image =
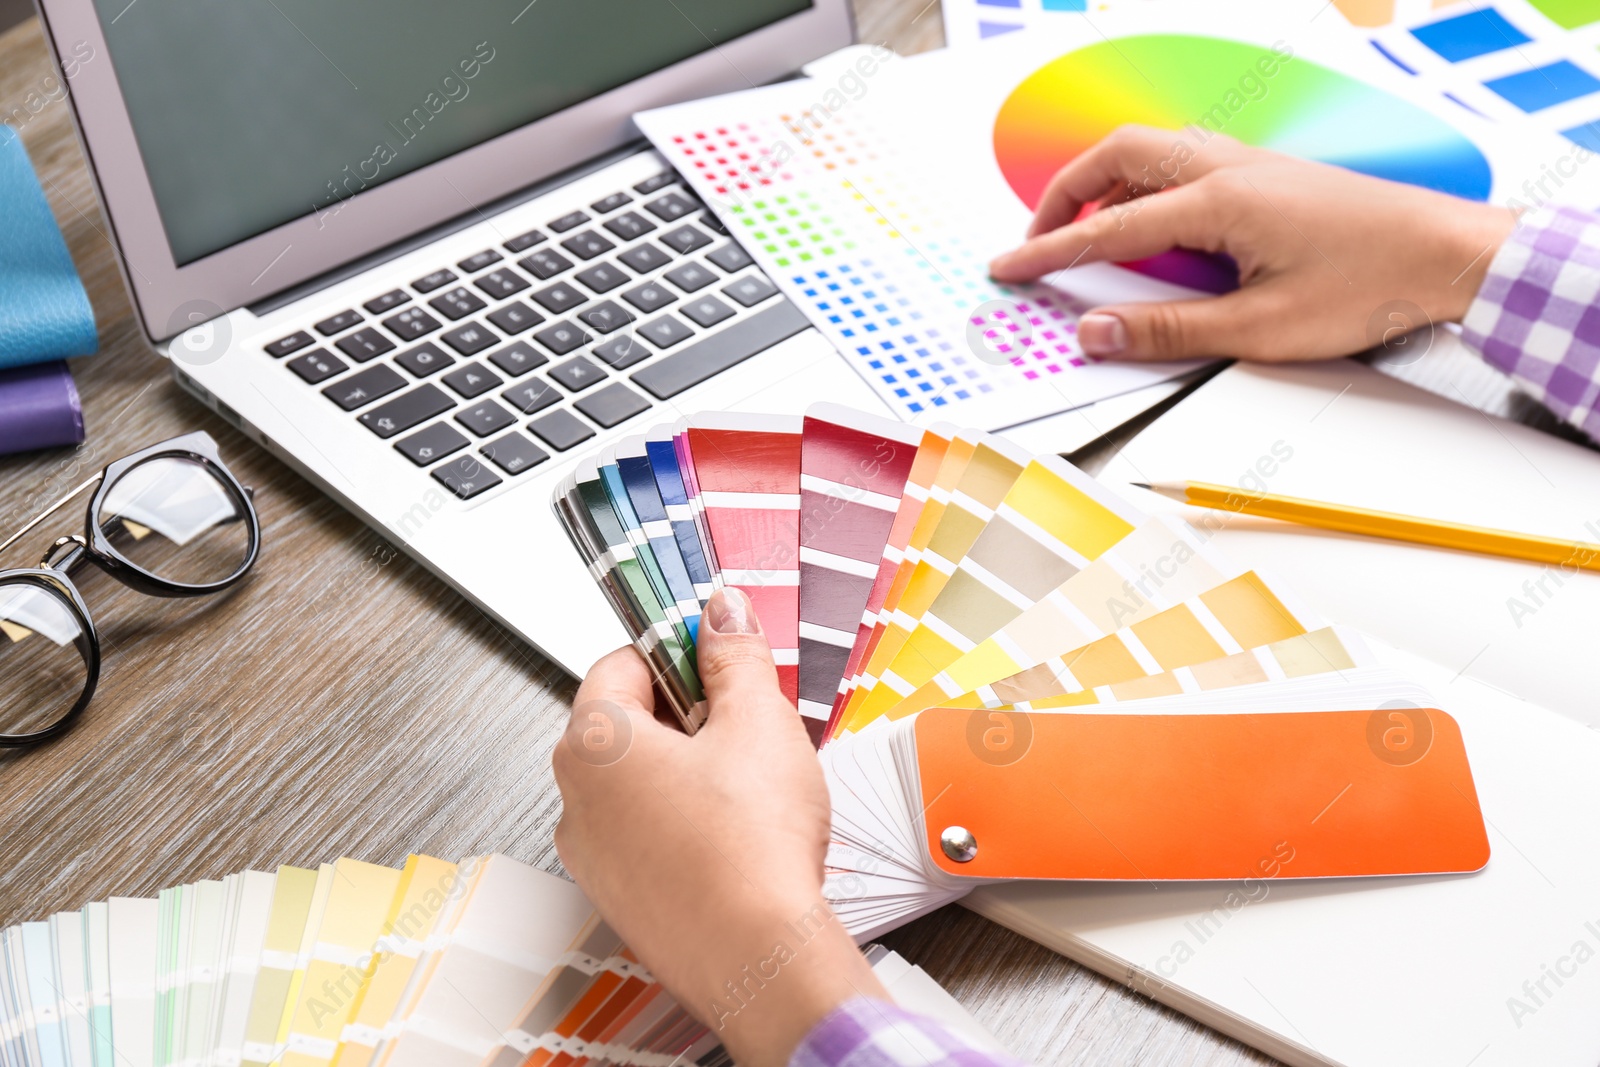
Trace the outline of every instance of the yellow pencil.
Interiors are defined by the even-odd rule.
[[[1132,483],[1189,505],[1250,515],[1355,534],[1531,561],[1571,569],[1600,570],[1600,544],[1571,541],[1272,494],[1259,493],[1239,488],[1200,482],[1174,482],[1154,484]]]

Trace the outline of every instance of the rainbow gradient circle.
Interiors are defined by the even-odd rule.
[[[1120,125],[1139,124],[1176,129],[1193,124],[1262,147],[1479,201],[1488,199],[1492,183],[1491,167],[1479,149],[1451,125],[1414,105],[1343,74],[1298,57],[1284,59],[1270,49],[1230,40],[1192,35],[1163,34],[1134,36],[1091,44],[1052,61],[1024,79],[1001,106],[994,125],[994,149],[999,166],[1015,194],[1033,211],[1054,173]],[[1237,271],[1230,259],[1179,250],[1122,266],[1211,293],[1238,287]]]

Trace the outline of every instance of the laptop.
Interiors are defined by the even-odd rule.
[[[614,440],[707,408],[797,413],[819,398],[886,413],[873,391],[848,368],[639,135],[629,116],[640,110],[780,79],[854,41],[847,0],[348,0],[195,5],[167,0],[41,0],[47,35],[70,80],[77,123],[140,323],[185,390],[309,479],[570,673],[579,674],[627,637],[570,548],[549,506],[552,489],[576,460]]]

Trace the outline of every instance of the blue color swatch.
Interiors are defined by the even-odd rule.
[[[977,3],[982,6],[1010,8],[1015,9],[1021,9],[1021,0],[977,0]]]
[[[1593,93],[1600,90],[1600,80],[1567,59],[1546,66],[1490,80],[1485,83],[1488,88],[1525,112],[1533,112]]]
[[[1414,75],[1418,73],[1416,69],[1407,64],[1377,40],[1373,39],[1368,43],[1385,58],[1408,75]]]
[[[980,40],[1024,29],[1020,24],[998,23],[980,20],[978,25]]]
[[[1600,153],[1600,122],[1591,122],[1561,131],[1565,137],[1582,147]]]
[[[1085,12],[1087,8],[1087,0],[1041,0],[1042,8],[1047,11],[1068,12]]]
[[[1420,42],[1449,62],[1458,62],[1530,42],[1531,38],[1515,27],[1494,8],[1485,8],[1414,28],[1411,32]]]

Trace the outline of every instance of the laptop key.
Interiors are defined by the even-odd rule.
[[[623,299],[644,313],[652,313],[675,301],[678,298],[663,286],[653,283],[648,283],[622,293]]]
[[[574,278],[596,293],[606,293],[632,280],[629,275],[611,263],[601,263],[574,274]]]
[[[458,262],[457,266],[462,271],[470,274],[484,269],[503,258],[500,253],[492,249],[487,249]]]
[[[503,480],[472,455],[467,455],[452,460],[431,472],[432,477],[441,483],[460,499],[468,500],[501,484]]]
[[[567,321],[560,321],[548,327],[534,333],[533,337],[542,345],[558,356],[566,355],[593,339],[585,332]]]
[[[454,364],[454,359],[432,342],[426,342],[396,355],[395,361],[416,378],[424,378]]]
[[[421,307],[411,307],[383,321],[383,325],[404,341],[414,341],[440,328],[441,323]]]
[[[360,313],[351,309],[347,309],[315,324],[315,329],[324,336],[330,336],[348,329],[362,322],[363,318]]]
[[[594,436],[594,432],[569,411],[557,410],[530,423],[527,428],[556,451],[565,451]]]
[[[363,307],[370,313],[374,315],[381,314],[410,301],[411,295],[402,290],[396,289],[391,291],[364,303]]]
[[[406,380],[391,367],[385,364],[378,364],[321,390],[323,394],[346,411],[353,411],[406,386]]]
[[[707,258],[718,267],[729,274],[736,273],[754,262],[741,246],[735,243],[729,243],[707,254]]]
[[[633,241],[657,229],[656,225],[634,212],[630,211],[617,216],[603,223],[606,229],[623,241]]]
[[[649,195],[675,183],[679,179],[674,171],[665,171],[637,184],[633,187],[636,192],[642,195]]]
[[[336,346],[346,355],[357,362],[367,362],[394,349],[396,345],[374,328],[368,327],[350,334],[336,342]]]
[[[514,301],[489,313],[486,318],[508,336],[513,336],[545,321],[544,317],[523,301]]]
[[[433,272],[416,280],[411,283],[412,288],[423,295],[457,280],[457,274],[445,268]]]
[[[629,249],[619,254],[618,259],[639,274],[646,274],[672,262],[672,257],[652,243],[645,243]]]
[[[708,211],[700,217],[699,221],[704,227],[721,236],[725,237],[730,236],[730,232],[718,217],[713,213]]]
[[[498,300],[506,298],[528,287],[528,283],[513,271],[502,269],[497,269],[477,279],[473,284],[492,299]]]
[[[345,363],[325,350],[319,348],[291,360],[285,365],[308,384],[318,384],[348,369]]]
[[[665,349],[677,344],[695,335],[690,328],[670,315],[663,315],[639,327],[638,331],[659,348]]]
[[[651,406],[650,402],[636,392],[621,383],[613,383],[598,391],[587,395],[574,402],[576,408],[603,428],[609,429],[646,410]]]
[[[724,302],[713,296],[707,296],[690,301],[678,309],[680,313],[703,328],[709,328],[733,316],[736,312]]]
[[[659,237],[660,242],[681,255],[686,255],[698,249],[712,244],[712,240],[693,226],[684,225]]]
[[[612,242],[592,231],[586,230],[561,242],[561,246],[584,260],[590,260],[612,250],[616,247]]]
[[[565,233],[589,221],[589,216],[581,210],[577,210],[550,222],[547,227],[557,233]]]
[[[314,339],[310,333],[302,330],[263,346],[265,352],[275,358],[281,358],[314,343]]]
[[[607,376],[604,370],[585,357],[576,356],[557,365],[547,372],[548,376],[572,392],[579,392],[597,384]]]
[[[562,398],[562,394],[548,382],[540,378],[534,378],[510,388],[501,394],[503,399],[523,415],[531,415],[559,402]]]
[[[653,355],[653,350],[648,347],[632,333],[624,333],[596,345],[591,349],[591,353],[613,368],[621,370],[639,363]]]
[[[432,384],[425,384],[363,413],[357,419],[381,438],[387,439],[451,410],[456,406],[456,401]]]
[[[455,421],[479,437],[486,437],[516,423],[516,418],[502,406],[491,400],[484,400],[476,405],[460,411],[454,416]]]
[[[428,301],[431,306],[452,321],[461,319],[486,307],[486,303],[466,288],[458,287]]]
[[[498,343],[499,339],[493,332],[474,321],[443,333],[440,338],[463,357],[470,357]]]
[[[658,199],[645,203],[645,209],[658,218],[668,222],[675,221],[697,210],[699,205],[680,192],[674,191]]]
[[[688,263],[666,273],[664,277],[680,289],[688,293],[693,293],[713,283],[718,280],[716,275],[699,264]]]
[[[428,465],[468,446],[471,442],[468,438],[446,423],[441,422],[400,440],[393,446],[418,467]]]
[[[572,262],[553,250],[545,249],[534,253],[518,261],[518,265],[539,280],[547,280],[573,267]]]
[[[517,236],[505,242],[503,247],[515,254],[519,254],[547,240],[547,236],[541,230],[533,230]]]
[[[635,317],[613,301],[607,300],[576,314],[579,320],[601,334],[609,334],[633,321]]]
[[[549,455],[521,433],[512,432],[482,446],[479,451],[506,473],[515,476],[549,459]]]
[[[524,341],[518,341],[502,348],[489,357],[491,362],[510,377],[515,378],[538,368],[548,363],[548,358]]]
[[[622,192],[616,192],[591,204],[591,210],[598,214],[605,214],[619,209],[632,201],[632,197]]]
[[[553,314],[560,314],[586,303],[588,298],[585,294],[566,282],[560,282],[532,294],[533,299]]]
[[[503,380],[482,365],[474,363],[456,369],[444,375],[441,380],[455,392],[466,399],[473,399],[501,384]]]
[[[784,299],[670,356],[664,357],[631,375],[631,380],[659,399],[667,399],[805,330],[810,324],[789,300]]]
[[[745,307],[751,307],[775,295],[778,290],[765,276],[759,273],[754,273],[723,288],[721,291]]]

